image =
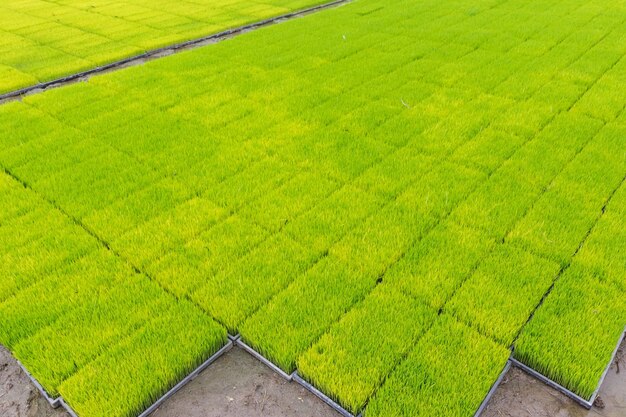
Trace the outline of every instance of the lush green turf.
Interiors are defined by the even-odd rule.
[[[226,331],[236,334],[285,370],[299,372],[346,408],[373,416],[472,415],[500,372],[513,344],[519,358],[585,397],[594,388],[625,320],[618,295],[626,289],[624,259],[626,96],[624,89],[626,4],[619,0],[596,4],[585,1],[459,0],[362,0],[201,48],[0,105],[0,166],[12,175],[0,175],[0,257],[0,338],[52,392],[60,392],[83,416],[133,415],[224,342]],[[120,387],[123,400],[116,406],[111,393]]]
[[[0,94],[83,71],[162,47],[201,37],[322,3],[314,0],[271,0],[257,1],[235,0],[231,1],[201,0],[172,1],[126,0],[121,1],[97,0],[87,3],[75,0],[29,1],[8,1],[0,5]]]

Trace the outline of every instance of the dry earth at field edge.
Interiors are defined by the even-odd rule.
[[[240,417],[257,416],[280,417],[294,416],[337,417],[337,413],[295,383],[288,383],[245,352],[235,347],[184,388],[154,413],[152,417],[192,417],[235,416]],[[605,408],[587,411],[559,393],[514,368],[507,374],[481,417],[626,417],[626,361],[622,358],[626,347],[626,341],[620,351],[621,367],[619,374],[614,363],[599,394]],[[0,346],[0,410],[3,417],[69,417],[63,411],[51,409],[18,366],[8,351]]]

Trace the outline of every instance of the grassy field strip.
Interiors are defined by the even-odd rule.
[[[602,317],[607,317],[604,314],[610,314],[612,319],[598,319],[597,323],[604,322],[600,320],[605,320],[614,323],[610,326],[602,326],[598,324],[593,335],[591,335],[580,327],[582,309],[586,306],[597,306],[599,301],[592,301],[599,298],[594,298],[590,301],[584,300],[582,289],[578,288],[576,289],[580,292],[579,299],[583,307],[574,309],[573,315],[577,315],[576,319],[572,320],[570,316],[564,318],[563,324],[567,323],[567,325],[562,326],[569,330],[572,329],[579,334],[581,338],[587,341],[587,343],[594,343],[593,347],[588,350],[584,350],[585,354],[594,355],[589,352],[599,352],[596,356],[600,358],[594,363],[595,367],[594,369],[593,366],[579,365],[573,364],[571,361],[572,356],[567,353],[571,352],[566,348],[567,352],[560,356],[561,363],[568,362],[568,366],[575,369],[569,371],[572,376],[577,375],[579,378],[584,375],[588,377],[592,375],[594,376],[587,380],[592,393],[596,386],[599,378],[602,373],[603,372],[616,340],[623,330],[624,320],[624,311],[612,309],[607,306],[608,311],[604,312]],[[538,343],[533,347],[537,348],[539,346],[544,349],[559,351],[562,343],[568,346],[572,346],[570,341],[563,338],[560,340],[559,349],[556,349],[555,346],[551,340],[550,332],[551,332],[553,322],[549,321],[552,316],[548,316],[546,321],[542,322],[545,330],[543,334],[543,338],[542,342],[545,344]],[[566,176],[579,161],[586,159],[583,157],[576,157],[562,172],[555,180],[557,184],[560,178]],[[604,294],[608,297],[611,293],[612,297],[617,296],[618,292],[614,287],[612,291],[605,290]],[[623,158],[623,153],[612,151],[607,152],[617,155],[614,159],[621,161],[619,158]],[[374,404],[367,409],[369,413],[373,412],[376,413],[376,400],[374,400]],[[408,403],[413,404],[415,392],[413,392],[408,395]],[[394,402],[391,398],[386,398],[380,401],[381,404],[392,403]],[[422,415],[417,410],[412,411],[411,415]],[[593,338],[596,337],[605,343],[597,343],[591,342],[597,340]],[[563,303],[567,303],[566,299],[569,299],[570,295],[568,292],[567,298],[561,298]],[[578,392],[584,392],[582,386],[577,386]],[[553,306],[552,312],[545,314],[558,314]],[[384,395],[386,386],[381,389],[381,396]],[[492,297],[499,292],[490,292],[490,297]],[[483,268],[489,264],[484,264],[479,268],[479,272]],[[621,166],[622,168],[621,175],[623,175],[624,169],[623,162]],[[538,369],[550,369],[549,366],[545,366]],[[472,300],[485,299],[481,297],[477,297]],[[392,395],[396,395],[397,390],[394,390]],[[528,327],[532,328],[533,320]],[[392,280],[385,280],[391,284]],[[393,374],[397,374],[402,371],[397,371]],[[555,264],[554,270],[559,266]],[[586,367],[583,371],[579,368]],[[551,365],[557,365],[554,361]],[[498,259],[507,259],[505,258],[499,257]],[[589,147],[594,151],[593,146]],[[537,355],[534,357],[537,358],[541,356]],[[573,283],[571,285],[577,285],[579,284]],[[456,296],[452,300],[453,304]],[[581,359],[584,354],[581,353]],[[563,369],[564,367],[554,369]],[[544,263],[549,261],[543,260]],[[617,300],[614,298],[610,298],[610,299]],[[543,325],[540,322],[539,326]],[[520,264],[517,262],[516,266]],[[487,388],[484,392],[485,392],[489,389]],[[549,191],[544,194],[545,196]],[[503,249],[506,246],[502,246]],[[501,291],[501,293],[507,290]],[[563,306],[561,303],[561,309]],[[577,346],[575,349],[579,349]],[[543,354],[546,351],[542,351]],[[402,378],[400,375],[398,378]],[[571,387],[574,385],[568,385]],[[493,321],[494,317],[491,318]],[[566,329],[563,333],[567,331]],[[564,379],[559,380],[563,381]]]
[[[170,312],[158,315],[143,328],[85,367],[64,382],[59,389],[64,398],[80,415],[95,416],[135,416],[148,407],[174,385],[224,345],[227,341],[226,330],[186,301],[178,301]],[[110,381],[117,382],[113,386]]]
[[[245,338],[245,334],[244,332],[244,336]],[[271,355],[270,356],[271,358]]]
[[[626,209],[624,177],[606,205],[606,211],[600,216],[564,273],[531,320],[524,328],[515,345],[515,354],[517,358],[558,383],[587,399],[591,398],[610,359],[614,345],[624,330],[626,319],[626,310],[620,302],[625,286],[623,278],[626,267],[616,249],[624,239],[624,216]],[[570,307],[562,312],[564,303]],[[570,344],[575,341],[575,350]],[[550,321],[550,330],[546,325]],[[606,304],[606,300],[614,301]]]
[[[40,1],[11,3],[0,5],[0,80],[0,94],[90,69],[165,46],[175,44],[319,4],[321,1],[299,0],[270,0],[262,2],[241,1],[221,2],[210,0],[154,3],[146,0],[128,0],[121,2],[100,0],[93,4],[85,4],[78,2],[52,2]]]
[[[535,252],[564,266],[568,264],[583,238],[595,222],[607,199],[621,182],[626,171],[626,159],[623,153],[623,137],[626,132],[623,128],[609,124],[604,127],[551,184],[548,190],[518,225],[507,235],[506,240],[527,250]]]
[[[2,260],[0,270],[3,278],[0,284],[0,302],[38,282],[42,276],[59,268],[68,262],[72,262],[96,250],[99,246],[89,236],[78,236],[73,233],[75,231],[73,223],[57,211],[52,211],[45,202],[24,191],[24,187],[5,173],[0,173],[0,186],[2,197],[0,197],[1,216],[0,223],[0,241],[4,250],[1,256]],[[53,236],[47,233],[49,228],[53,228],[56,232]]]
[[[434,167],[431,173],[425,173],[425,182],[419,186],[428,189],[428,184],[442,185],[441,173],[454,171],[458,173],[444,181],[444,188],[452,186],[456,194],[452,197],[445,195],[433,195],[429,204],[421,208],[412,203],[411,190],[417,194],[423,188],[409,189],[408,198],[401,193],[397,198],[393,198],[377,213],[369,217],[364,224],[330,248],[330,255],[324,259],[273,299],[267,306],[258,311],[239,330],[245,340],[287,371],[294,371],[296,358],[334,321],[357,300],[364,297],[376,284],[377,278],[383,274],[388,267],[386,259],[397,260],[411,243],[433,226],[441,215],[453,207],[456,200],[462,197],[482,177],[474,171],[444,164],[443,167]],[[304,311],[316,311],[316,330],[311,332],[311,320],[305,334],[289,323]],[[282,329],[276,329],[276,320],[283,322]],[[377,247],[379,241],[387,242],[387,246]],[[270,345],[270,332],[276,335]],[[351,277],[348,285],[343,281],[347,276]],[[344,272],[337,275],[335,268],[339,268]],[[328,293],[336,296],[322,299]],[[407,231],[404,226],[411,223],[411,228]]]

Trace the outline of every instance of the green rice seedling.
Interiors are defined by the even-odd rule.
[[[86,304],[90,297],[107,293],[114,287],[116,282],[123,280],[134,274],[131,268],[121,262],[107,250],[101,249],[68,263],[62,268],[50,272],[46,277],[4,301],[0,306],[0,343],[10,349],[22,339],[32,335],[42,328],[48,326],[70,312]]]
[[[104,353],[121,339],[140,328],[155,316],[166,314],[175,304],[174,298],[169,296],[156,284],[143,275],[132,275],[113,286],[109,292],[96,295],[77,309],[70,312],[62,318],[28,338],[20,341],[14,348],[14,354],[20,361],[37,379],[51,396],[58,396],[58,387],[62,382],[89,362]]]
[[[146,167],[141,165],[127,155],[115,150],[110,150],[91,159],[82,162],[48,177],[35,179],[25,178],[35,190],[41,192],[69,212],[75,217],[80,218],[109,203],[109,204],[133,191],[144,187],[158,179],[158,174]],[[72,183],[72,187],[67,187],[68,183]]]
[[[126,0],[113,7],[109,4],[87,8],[79,3],[71,2],[67,4],[55,3],[36,11],[37,17],[31,15],[34,11],[24,9],[20,4],[4,4],[0,24],[4,30],[0,38],[1,72],[5,74],[0,85],[0,94],[40,82],[57,78],[142,53],[147,50],[154,49],[196,38],[318,4],[316,0],[305,0],[294,2],[279,0],[269,0],[265,3],[252,5],[242,1],[233,4],[219,3],[212,0],[203,0],[198,4],[184,3],[186,7],[178,8],[174,2],[167,2],[161,10],[154,9],[154,5],[144,0]]]
[[[196,201],[193,197],[193,192],[187,185],[175,178],[167,177],[134,192],[123,198],[115,200],[112,204],[97,209],[83,218],[82,222],[93,230],[107,242],[113,242],[118,240],[132,229],[142,226],[158,217],[165,217],[165,213],[172,213],[174,209],[185,204],[192,204],[191,200]],[[214,217],[222,218],[216,207]],[[210,206],[210,202],[205,209]],[[197,199],[205,201],[205,199]]]
[[[238,216],[234,215],[194,237],[181,246],[172,246],[168,253],[146,266],[147,272],[169,291],[179,297],[190,294],[217,274],[227,268],[267,238],[267,232],[261,228],[245,220]],[[148,250],[152,247],[147,245]]]
[[[114,315],[142,297],[118,297],[110,291],[135,277],[132,264],[182,301],[191,297],[195,314],[207,313],[285,369],[292,371],[300,360],[331,396],[358,411],[411,343],[399,336],[381,347],[340,345],[359,328],[386,335],[389,323],[418,340],[422,325],[411,326],[416,315],[393,309],[416,305],[450,316],[418,346],[426,364],[403,368],[419,382],[384,384],[385,398],[402,401],[376,400],[380,415],[438,415],[451,403],[449,415],[473,413],[493,378],[484,356],[501,357],[489,338],[508,345],[551,284],[559,266],[568,265],[589,228],[595,224],[576,260],[603,285],[623,290],[622,234],[623,198],[617,187],[623,178],[623,115],[619,115],[624,9],[614,1],[603,5],[577,0],[540,5],[516,0],[447,1],[371,0],[359,1],[116,72],[0,106],[0,165],[20,180],[0,182],[0,256],[10,277],[0,309],[0,342],[20,347],[51,385],[73,382],[74,402],[86,416],[105,414],[116,385],[109,374],[93,379],[103,366],[127,353],[100,350],[107,340],[142,345],[123,338],[142,326],[127,327]],[[156,11],[148,0],[131,0],[114,3],[59,5],[58,18],[50,22],[50,5],[40,3],[0,6],[0,64],[19,70],[31,47],[41,44],[40,62],[27,63],[33,73],[71,64],[67,54],[92,64],[116,52],[158,45],[219,24],[279,11],[310,0],[280,0],[253,4],[239,0],[210,7],[201,2],[167,3],[167,13]],[[182,373],[178,351],[153,375],[144,361],[161,348],[153,338],[128,360],[115,360],[125,377],[121,415],[140,411]],[[54,344],[62,355],[76,339],[78,370],[60,362],[58,375],[45,355],[37,363],[35,343],[51,331],[43,329],[67,329]],[[326,344],[324,356],[338,368],[359,362],[377,364],[350,388],[341,373],[314,375],[325,363],[311,360],[315,343]],[[20,197],[20,181],[67,213],[52,215],[43,199],[31,205]],[[447,361],[467,359],[472,366],[447,366],[432,346],[449,344],[457,339]],[[197,342],[178,323],[167,336],[174,346]],[[67,251],[86,234],[70,220],[75,218],[95,237],[90,245]],[[115,331],[99,334],[94,330],[109,317]],[[99,240],[114,250],[105,254],[87,248]],[[370,311],[399,318],[378,325]],[[330,353],[352,351],[336,363]],[[593,104],[611,92],[605,103]]]
[[[515,222],[523,215],[534,199],[538,196],[540,191],[522,175],[515,172],[508,173],[498,170],[490,177],[452,211],[451,219],[460,224],[469,227],[478,229],[495,237],[502,238]],[[499,199],[493,199],[496,194]]]
[[[477,329],[481,333],[493,338],[505,346],[509,346],[555,279],[560,270],[560,265],[507,245],[501,245],[481,263],[473,274],[459,289],[444,309],[463,322]]]
[[[57,120],[38,109],[33,108],[17,101],[0,105],[0,125],[4,127],[0,132],[0,151],[2,155],[13,146],[21,145],[38,138],[53,131],[62,129],[63,125]]]
[[[181,379],[213,354],[226,343],[227,339],[225,330],[208,317],[202,314],[188,302],[181,300],[165,314],[152,320],[135,333],[111,348],[108,352],[90,363],[60,385],[59,390],[64,399],[79,415],[127,417],[138,414],[150,405]]]
[[[329,253],[353,270],[357,275],[376,279],[386,272],[389,266],[396,262],[414,242],[418,240],[431,228],[437,223],[434,218],[415,212],[411,206],[398,201],[394,201],[375,213],[355,228],[337,243],[331,247]]]
[[[611,200],[606,211],[594,226],[593,230],[576,256],[576,262],[589,271],[593,271],[594,277],[603,282],[611,282],[621,289],[626,291],[626,282],[624,278],[626,271],[626,263],[621,255],[624,247],[626,226],[625,222],[626,216],[626,188],[622,185],[617,191]]]
[[[474,166],[488,173],[493,172],[517,150],[526,140],[514,134],[505,132],[491,127],[488,127],[480,132],[470,141],[468,141],[457,149],[452,156],[452,161],[458,162],[470,167]]]
[[[23,87],[28,85],[32,85],[37,83],[37,78],[30,74],[28,74],[8,65],[0,65],[0,77],[3,81],[3,90],[8,91],[18,90]]]
[[[393,416],[466,417],[474,414],[503,369],[510,354],[507,349],[444,314],[438,318],[435,324],[417,344],[404,361],[399,364],[375,395],[368,405],[365,412],[368,417],[383,416]]]
[[[403,294],[392,286],[383,283],[351,310],[297,360],[298,373],[355,415],[362,410],[368,399],[381,384],[394,367],[413,346],[416,341],[436,319],[436,311]]]
[[[207,199],[196,197],[182,203],[171,210],[163,213],[138,226],[111,243],[114,248],[132,260],[135,265],[141,268],[167,255],[172,249],[182,246],[187,242],[200,235],[222,220],[226,215],[226,211]],[[231,218],[225,221],[232,223],[238,219]]]
[[[313,208],[285,226],[284,231],[298,242],[315,253],[321,254],[328,250],[338,240],[367,217],[384,204],[384,200],[375,195],[363,191],[355,186],[348,184],[333,194],[325,200]]]
[[[485,174],[472,168],[466,167],[462,165],[443,162],[424,175],[417,181],[410,185],[398,197],[396,201],[400,205],[407,208],[412,212],[424,217],[431,217],[439,220],[447,215],[460,201],[464,200],[473,189],[486,178]]]
[[[269,157],[247,167],[240,173],[228,178],[214,187],[208,188],[206,195],[221,206],[232,210],[236,210],[281,186],[291,178],[295,173],[292,166],[281,161],[274,157]]]
[[[589,399],[595,390],[604,371],[608,365],[619,338],[624,330],[626,319],[626,309],[623,302],[623,290],[596,277],[594,273],[585,268],[575,260],[570,267],[563,275],[530,322],[524,328],[515,345],[515,357],[529,366],[584,398]]]
[[[0,256],[0,274],[4,278],[0,282],[0,301],[4,300],[19,291],[39,281],[49,273],[78,258],[97,249],[98,243],[91,237],[73,225],[67,223],[53,229],[48,229],[49,233],[40,238],[24,244],[17,248],[12,249],[6,248]],[[36,222],[27,226],[32,227],[40,227],[44,228],[56,226],[45,218],[41,218]]]
[[[40,280],[48,273],[85,254],[94,251],[98,246],[96,241],[77,227],[61,213],[8,175],[2,174],[0,178],[0,188],[3,196],[0,200],[0,211],[2,215],[0,222],[0,246],[3,250],[0,254],[0,274],[3,278],[0,282],[0,301],[5,300],[20,290],[26,288]]]
[[[540,194],[542,188],[547,186],[597,132],[602,124],[586,118],[582,124],[580,117],[564,114],[558,117],[536,137],[520,149],[509,159],[480,187],[465,201],[458,206],[452,216],[457,221],[463,224],[488,230],[496,236],[503,237],[519,218],[523,216],[532,203]],[[500,199],[493,199],[493,195],[499,195]]]
[[[413,147],[407,146],[399,149],[393,153],[388,155],[379,162],[368,169],[355,180],[355,185],[369,193],[374,193],[378,195],[382,198],[389,199],[394,197],[406,187],[406,185],[427,172],[434,165],[434,159],[423,154]]]
[[[491,124],[492,127],[502,132],[515,135],[525,139],[529,140],[536,136],[541,130],[557,113],[556,109],[552,106],[543,103],[537,99],[531,98],[514,103],[511,107],[502,111]],[[529,80],[529,76],[525,74],[522,81],[524,88],[528,88],[526,84]],[[530,77],[530,81],[535,81],[537,77]],[[541,85],[548,81],[537,82]]]
[[[10,172],[17,177],[27,179],[51,176],[59,172],[72,167],[83,160],[94,158],[110,149],[97,141],[71,129],[53,131],[37,140],[33,140],[21,146],[14,147],[8,150],[4,156],[2,161]]]
[[[226,266],[196,291],[192,293],[191,298],[214,318],[227,327],[231,334],[236,334],[242,322],[268,302],[273,296],[285,288],[312,265],[316,258],[315,254],[301,246],[288,237],[283,233],[278,233],[265,241],[247,255],[236,261]]]
[[[621,183],[626,173],[626,156],[622,151],[622,138],[626,130],[609,125],[603,129],[555,179],[549,189],[509,235],[510,241],[542,254],[563,264],[567,264],[602,210],[603,205]]]
[[[478,264],[495,246],[495,241],[486,234],[477,230],[457,225],[453,222],[447,221],[437,226],[405,254],[399,262],[393,265],[385,275],[384,280],[391,285],[398,288],[416,299],[426,303],[434,309],[440,309]]]
[[[334,256],[330,255],[321,259],[316,265],[298,278],[242,324],[240,332],[244,340],[288,373],[294,371],[297,358],[343,314],[368,293],[376,285],[376,280],[354,272]]]
[[[281,150],[279,156],[288,161],[298,160],[300,169],[317,173],[322,171],[332,180],[342,183],[348,182],[353,180],[374,163],[393,151],[392,147],[369,136],[358,137],[337,128],[329,127],[301,141],[294,142]]]
[[[303,173],[297,176],[283,186],[264,196],[244,208],[240,211],[241,215],[270,231],[275,232],[282,228],[299,214],[316,204],[337,189],[337,184],[320,175]]]

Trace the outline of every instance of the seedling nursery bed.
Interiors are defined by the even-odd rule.
[[[51,404],[63,406],[79,417],[142,417],[231,346],[240,345],[287,379],[296,380],[343,415],[461,417],[479,415],[509,365],[518,366],[588,407],[593,403],[626,325],[626,152],[626,9],[623,2],[488,0],[358,0],[326,3],[312,0],[216,0],[65,2],[4,2],[0,10],[0,198],[0,341],[15,357]]]

